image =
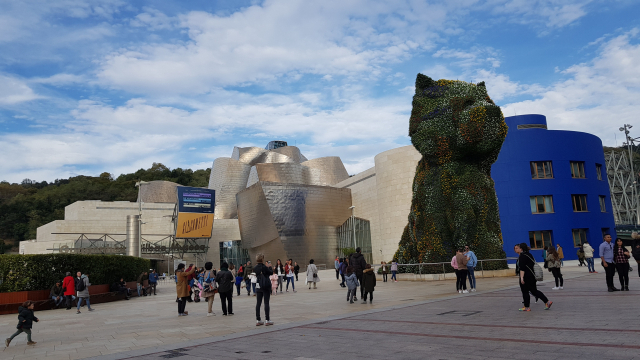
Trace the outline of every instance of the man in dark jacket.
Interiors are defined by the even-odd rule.
[[[55,308],[59,307],[64,300],[65,299],[64,294],[62,290],[62,285],[61,287],[60,282],[56,282],[56,284],[51,288],[50,295],[55,304]]]
[[[362,280],[363,272],[367,265],[366,261],[361,253],[361,247],[356,248],[356,253],[352,254],[350,257],[349,265],[353,267],[354,272],[360,284],[362,284]],[[361,297],[365,296],[364,295],[364,287],[362,286],[360,287],[361,293]],[[358,301],[355,298],[354,301]]]
[[[367,294],[370,294],[369,302],[371,305],[373,297],[373,292],[375,288],[376,284],[376,275],[370,264],[367,264],[365,269],[363,273],[363,280],[361,284],[361,288],[364,289],[364,294],[362,298],[362,303],[365,304],[367,299]]]
[[[250,274],[254,272],[252,264],[251,266],[251,261],[248,261],[246,265],[243,270],[244,270],[244,274],[243,277],[245,282],[246,288],[248,292],[248,296],[252,295],[251,294],[251,281],[249,277]]]
[[[233,292],[234,278],[232,273],[228,269],[228,265],[225,261],[221,265],[220,271],[216,275],[215,280],[218,284],[218,293],[219,293],[222,305],[223,316],[233,315],[232,296]]]

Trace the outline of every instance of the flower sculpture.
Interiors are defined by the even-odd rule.
[[[476,84],[442,79],[437,81],[418,73],[416,81],[409,127],[409,132],[413,145],[423,156],[417,167],[413,185],[413,196],[409,218],[394,259],[400,263],[421,263],[448,262],[454,254],[456,248],[470,245],[479,259],[505,259],[497,201],[493,180],[490,173],[491,166],[496,160],[508,131],[502,112],[488,95],[484,82]],[[500,261],[483,265],[485,269],[507,268],[506,261]],[[422,267],[422,272],[442,272],[442,266]]]

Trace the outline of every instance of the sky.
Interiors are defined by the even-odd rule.
[[[622,0],[502,0],[382,1],[370,0],[278,1],[208,0],[204,1],[38,0],[0,0],[0,180],[19,183],[25,178],[50,181],[78,175],[96,176],[105,171],[117,176],[160,162],[171,168],[207,169],[217,157],[230,157],[234,146],[265,146],[270,140],[284,140],[299,147],[306,157],[340,156],[351,175],[372,167],[375,154],[409,144],[408,125],[416,75],[486,83],[488,92],[507,116],[518,114],[546,114],[549,128],[589,132],[600,137],[606,146],[620,145],[623,138],[617,129],[624,124],[640,125],[640,1]],[[631,133],[640,136],[640,126]]]

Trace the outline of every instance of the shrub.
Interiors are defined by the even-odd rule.
[[[144,271],[148,271],[151,265],[150,260],[136,257],[113,255],[50,254],[49,254],[39,255],[0,255],[0,292],[34,291],[50,289],[57,281],[62,282],[66,272],[70,272],[74,275],[78,271],[88,275],[91,283],[96,285],[101,284],[110,284],[123,278],[126,282],[136,280],[139,274]]]

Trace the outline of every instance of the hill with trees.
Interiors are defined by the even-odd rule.
[[[28,179],[23,180],[20,184],[15,183],[11,184],[5,181],[0,182],[0,253],[17,250],[19,241],[35,239],[37,228],[54,220],[64,220],[64,207],[77,201],[88,200],[117,201],[136,201],[138,192],[135,183],[140,180],[147,181],[161,180],[170,181],[186,186],[207,187],[211,169],[194,170],[177,168],[172,170],[160,163],[154,163],[149,169],[141,169],[133,173],[120,175],[115,180],[110,173],[104,172],[97,177],[85,176],[77,176],[66,179],[57,179],[53,182],[49,183],[45,181],[39,182]]]

